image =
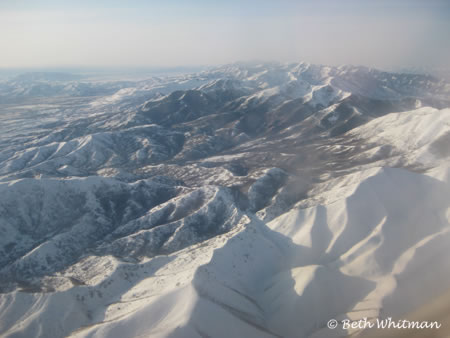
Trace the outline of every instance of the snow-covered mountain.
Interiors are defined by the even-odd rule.
[[[0,84],[0,278],[0,335],[7,337],[337,337],[361,332],[327,329],[327,320],[402,317],[446,293],[450,284],[450,161],[450,83],[427,75],[389,73],[363,67],[275,64],[233,64],[196,73],[134,81],[89,82],[71,77],[20,77]],[[48,91],[32,92],[37,83],[47,86]]]

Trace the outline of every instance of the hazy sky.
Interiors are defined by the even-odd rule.
[[[380,67],[417,66],[427,65],[448,67],[450,62],[450,0],[250,0],[200,0],[196,1],[176,0],[153,1],[149,0],[0,0],[0,67],[125,66],[166,66],[222,64],[236,61],[255,60],[300,61],[329,64],[361,64]]]

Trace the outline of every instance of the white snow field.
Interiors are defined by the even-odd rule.
[[[362,114],[353,108],[339,109],[350,93],[366,90],[356,84],[368,71],[299,64],[283,73],[270,68],[256,73],[232,66],[201,73],[207,80],[194,82],[205,91],[220,84],[230,94],[238,85],[230,79],[241,79],[247,87],[258,85],[264,92],[249,91],[229,105],[237,110],[285,91],[289,83],[296,82],[292,93],[281,95],[291,103],[298,99],[314,111],[301,121],[289,122],[289,127],[275,132],[268,116],[267,128],[261,132],[244,128],[250,139],[230,142],[226,152],[215,136],[239,129],[247,121],[220,120],[214,135],[205,130],[200,121],[211,116],[203,113],[173,129],[147,121],[141,127],[125,124],[120,132],[113,130],[92,135],[74,135],[72,140],[52,138],[48,145],[37,142],[3,153],[0,182],[0,263],[0,337],[79,337],[114,338],[135,337],[212,338],[309,337],[319,338],[367,335],[361,330],[328,329],[327,324],[330,319],[400,318],[449,293],[450,281],[450,109],[429,107],[379,114],[334,135],[313,117],[335,112],[332,125]],[[121,89],[118,95],[96,100],[93,107],[103,106],[132,96],[134,91]],[[376,100],[383,100],[390,92],[371,83]],[[163,111],[194,113],[172,102]],[[210,98],[197,96],[190,98],[203,107]],[[152,111],[160,98],[144,108],[145,115]],[[319,130],[318,138],[301,138]],[[226,73],[230,82],[217,82]],[[328,90],[325,85],[340,85]],[[64,167],[71,173],[62,175]],[[363,109],[376,109],[370,104]]]

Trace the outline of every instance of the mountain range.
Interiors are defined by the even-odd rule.
[[[387,72],[356,66],[335,67],[302,63],[235,63],[195,73],[153,77],[136,81],[95,81],[68,74],[27,74],[0,82],[0,336],[9,337],[93,337],[335,337],[364,334],[361,330],[328,329],[329,319],[401,318],[447,293],[450,282],[450,119],[450,83],[435,76]]]

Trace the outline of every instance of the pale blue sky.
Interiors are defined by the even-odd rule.
[[[235,0],[222,1],[206,0],[189,1],[177,0],[155,1],[131,0],[0,0],[0,67],[120,66],[124,67],[158,66],[208,65],[250,60],[305,61],[329,64],[340,64],[347,63],[381,67],[420,66],[449,66],[450,54],[450,1],[444,0]]]

